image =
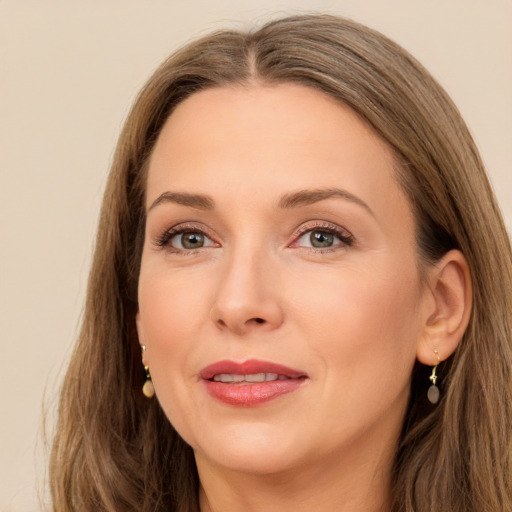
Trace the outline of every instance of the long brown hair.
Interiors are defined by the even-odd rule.
[[[200,89],[258,81],[267,84],[291,82],[318,89],[352,108],[396,151],[397,177],[408,196],[415,215],[419,261],[431,265],[451,248],[461,249],[468,261],[473,282],[473,311],[470,324],[454,356],[440,367],[442,399],[436,407],[427,407],[424,398],[428,381],[425,368],[418,364],[412,377],[410,402],[394,465],[393,512],[463,511],[468,512],[512,512],[512,490],[512,257],[509,239],[475,144],[454,104],[426,70],[405,51],[379,33],[351,21],[327,15],[305,15],[274,21],[251,33],[229,31],[212,34],[183,48],[163,63],[142,90],[126,122],[118,144],[103,201],[81,332],[63,385],[56,436],[51,457],[50,481],[55,511],[198,511],[198,481],[192,450],[179,437],[156,402],[141,395],[143,373],[134,322],[137,305],[137,285],[145,220],[144,211],[145,177],[148,158],[164,122],[177,104]]]

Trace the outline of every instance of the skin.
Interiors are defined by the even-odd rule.
[[[193,95],[178,106],[164,126],[151,157],[147,183],[147,222],[139,285],[138,332],[158,398],[171,423],[194,450],[201,483],[201,511],[385,511],[389,499],[391,466],[408,399],[411,373],[416,358],[434,365],[438,348],[444,360],[455,348],[469,308],[453,306],[468,298],[464,260],[455,252],[421,281],[414,238],[414,219],[407,199],[396,182],[392,151],[354,112],[320,92],[297,85],[257,85],[211,89]],[[271,361],[307,372],[308,379],[298,390],[253,408],[232,407],[209,397],[198,374],[205,366],[226,359],[241,362],[251,359]],[[195,249],[180,248],[182,234],[164,236],[170,227],[205,233],[205,246]],[[317,200],[313,197],[283,205],[284,199],[299,191],[334,190],[344,193]],[[338,229],[330,247],[312,248],[310,233]],[[168,193],[208,196],[207,202],[193,204]]]

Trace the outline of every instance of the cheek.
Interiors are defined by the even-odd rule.
[[[186,406],[191,390],[197,381],[197,369],[193,364],[195,355],[200,346],[201,330],[204,325],[209,313],[206,288],[190,285],[190,280],[182,279],[174,273],[172,277],[161,272],[152,273],[147,270],[141,274],[139,282],[139,332],[147,346],[147,361],[158,399],[167,417],[179,432],[188,432],[188,425],[194,422],[195,411]]]
[[[301,294],[301,304],[297,307],[303,311],[300,317],[301,329],[309,334],[308,338],[324,361],[327,368],[335,364],[348,377],[358,378],[361,374],[368,376],[370,371],[383,376],[390,376],[400,367],[407,376],[415,359],[416,344],[419,334],[419,288],[416,269],[410,265],[405,265],[400,268],[396,266],[389,267],[384,270],[360,271],[353,268],[336,277],[332,276],[316,282],[313,290],[309,289]]]
[[[143,269],[139,281],[139,305],[144,334],[152,339],[162,341],[168,338],[169,342],[190,330],[203,319],[207,308],[209,294],[207,284],[204,280],[196,279],[188,275],[183,275],[162,271],[154,271],[150,268]]]
[[[402,420],[409,394],[410,378],[415,359],[417,341],[419,334],[418,310],[419,296],[415,270],[402,268],[401,273],[389,272],[360,272],[352,269],[336,279],[327,279],[316,282],[315,292],[309,291],[297,307],[301,310],[299,330],[312,359],[318,362],[317,367],[323,398],[315,412],[312,408],[312,415],[318,415],[329,428],[332,439],[355,435],[369,425],[381,424],[398,426]]]
[[[185,376],[193,376],[195,370],[190,367],[189,361],[197,345],[201,330],[207,321],[210,309],[207,288],[194,281],[191,284],[190,279],[182,279],[175,274],[171,276],[164,273],[153,273],[147,272],[141,274],[139,285],[139,333],[147,347],[147,360],[158,392],[158,384],[165,381],[170,382],[177,378],[178,372],[173,370],[177,369]]]

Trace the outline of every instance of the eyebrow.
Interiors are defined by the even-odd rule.
[[[343,189],[335,188],[327,188],[325,189],[302,190],[286,194],[279,200],[278,207],[284,209],[291,209],[310,205],[331,198],[342,198],[362,207],[370,213],[374,218],[375,215],[369,206],[363,200],[351,193]],[[166,191],[157,197],[149,207],[148,212],[160,204],[169,202],[186,206],[202,210],[213,210],[215,206],[214,200],[209,195],[194,194],[183,192],[174,192]]]
[[[209,196],[205,195],[180,192],[171,192],[167,191],[158,196],[153,202],[148,209],[148,212],[160,204],[168,202],[174,203],[202,210],[212,210],[214,207],[214,200]]]
[[[370,213],[375,218],[375,214],[371,209],[363,200],[351,193],[345,190],[337,188],[328,188],[324,189],[302,190],[284,195],[279,202],[279,207],[284,209],[293,208],[310,205],[321,201],[335,197],[344,199],[362,207]]]

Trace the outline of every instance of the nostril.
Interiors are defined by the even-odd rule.
[[[255,322],[261,324],[265,322],[265,320],[261,318],[255,318],[255,320],[254,318]]]

